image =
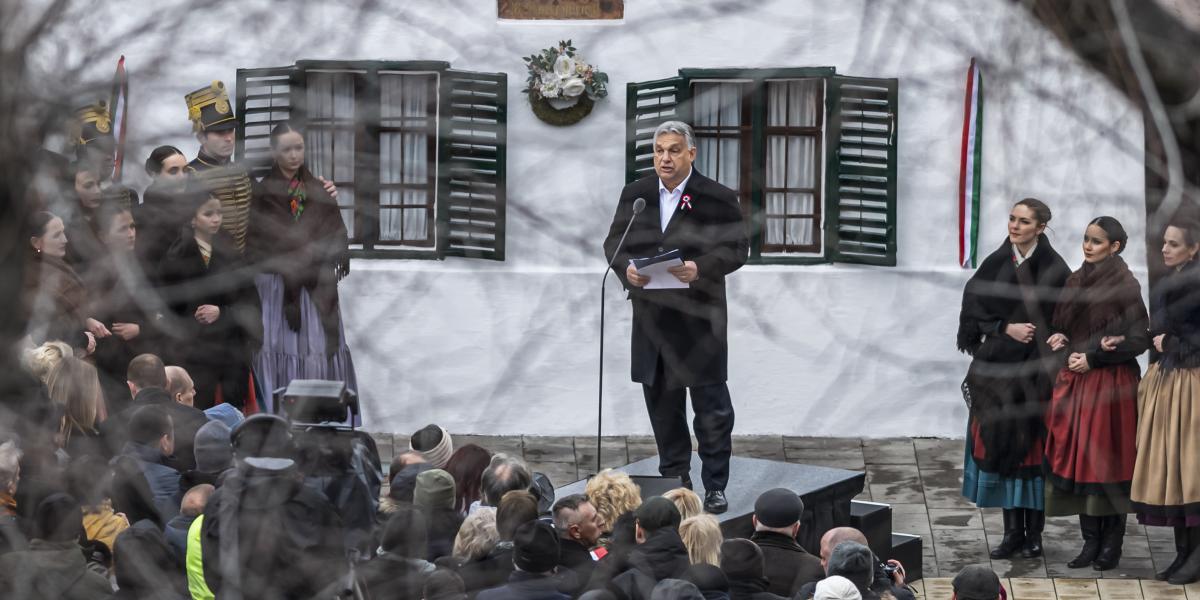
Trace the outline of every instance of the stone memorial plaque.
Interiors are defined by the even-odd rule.
[[[498,0],[498,16],[502,19],[527,20],[614,20],[623,18],[624,0]]]

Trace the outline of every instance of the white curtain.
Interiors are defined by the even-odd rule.
[[[431,158],[427,149],[434,126],[430,108],[436,88],[434,76],[425,74],[382,74],[380,78],[381,92],[381,124],[384,129],[380,135],[380,241],[421,243],[432,241],[432,222],[429,218],[434,202]]]
[[[771,245],[801,246],[813,244],[820,224],[815,214],[815,194],[795,190],[818,187],[820,181],[816,170],[820,162],[820,136],[795,133],[767,135],[766,187],[780,189],[766,194],[765,205],[766,226],[765,243]],[[815,127],[821,125],[820,108],[823,104],[823,81],[819,79],[768,81],[768,127]]]
[[[354,131],[355,103],[354,73],[310,72],[307,77],[306,109],[308,121],[306,147],[306,160],[309,170],[316,176],[322,176],[335,182],[338,188],[338,203],[351,240],[355,238],[354,221],[355,175],[354,171],[355,149],[355,135]]]
[[[735,130],[741,125],[743,94],[743,84],[734,82],[703,82],[695,84],[693,101],[694,123],[695,128],[734,128],[727,134],[732,137],[714,137],[710,134],[698,134],[696,168],[707,176],[734,190],[738,190],[741,165],[740,133]]]

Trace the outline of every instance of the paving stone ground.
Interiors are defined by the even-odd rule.
[[[734,455],[865,471],[868,484],[858,499],[891,504],[893,511],[893,530],[923,536],[925,581],[916,588],[926,597],[950,600],[950,578],[966,565],[987,564],[1004,579],[1011,598],[1019,600],[1200,600],[1200,584],[1181,587],[1153,581],[1154,571],[1174,559],[1171,529],[1140,526],[1130,515],[1120,567],[1100,574],[1088,568],[1068,569],[1065,563],[1076,554],[1082,543],[1076,518],[1048,518],[1044,535],[1045,556],[1035,559],[990,560],[990,547],[999,543],[1003,529],[1000,509],[979,509],[961,497],[963,441],[922,438],[873,439],[772,436],[734,436]],[[595,470],[595,437],[485,436],[453,434],[455,445],[473,442],[486,448],[522,456],[534,470],[546,473],[557,487],[577,480]],[[652,436],[606,436],[602,438],[602,463],[606,468],[619,466],[656,455]],[[395,452],[408,448],[407,436],[379,433],[375,436],[386,465]]]

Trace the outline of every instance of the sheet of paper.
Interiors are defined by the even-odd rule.
[[[668,260],[654,263],[638,268],[639,274],[650,277],[650,281],[642,289],[685,289],[691,286],[687,283],[682,282],[667,270],[676,266],[680,266],[684,263],[679,257]]]

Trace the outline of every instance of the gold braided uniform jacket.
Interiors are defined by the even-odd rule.
[[[233,161],[222,162],[201,152],[188,165],[194,176],[211,184],[221,203],[223,220],[222,227],[233,239],[239,253],[244,251],[252,194],[252,182],[246,169]]]

